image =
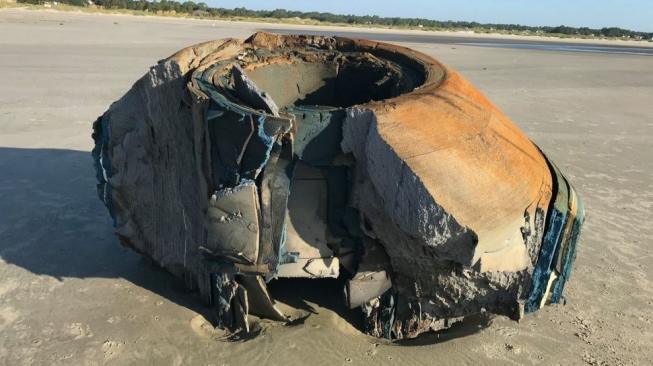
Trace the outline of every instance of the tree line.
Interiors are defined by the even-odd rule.
[[[485,24],[476,22],[458,21],[440,21],[421,18],[412,18],[347,15],[324,12],[310,12],[292,11],[283,9],[267,10],[253,10],[242,7],[232,9],[209,7],[205,2],[195,3],[191,1],[181,2],[165,0],[157,1],[135,0],[94,0],[90,2],[86,0],[59,0],[60,3],[78,6],[86,6],[93,5],[108,9],[125,9],[157,13],[170,13],[187,14],[199,17],[232,18],[236,17],[253,18],[266,18],[283,19],[296,18],[324,22],[357,25],[376,25],[392,27],[404,27],[434,29],[450,29],[484,31],[490,32],[494,31],[512,33],[525,33],[595,37],[642,39],[653,40],[653,33],[641,32],[615,27],[606,27],[598,29],[583,27],[557,26],[527,26],[515,24]],[[44,4],[47,0],[18,0],[19,3]]]

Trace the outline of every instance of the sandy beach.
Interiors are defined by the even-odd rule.
[[[425,41],[423,32],[355,28],[355,32],[375,35],[375,39],[402,39],[401,44],[425,52],[461,72],[527,133],[567,175],[585,201],[587,215],[573,276],[566,290],[566,305],[549,306],[516,322],[503,317],[463,324],[440,334],[430,334],[415,340],[394,344],[366,336],[356,329],[357,315],[344,309],[339,298],[323,297],[339,284],[325,279],[273,284],[274,295],[307,318],[291,326],[262,321],[257,338],[233,342],[211,328],[202,316],[208,313],[195,294],[185,292],[174,278],[118,244],[107,212],[96,196],[91,154],[91,123],[156,62],[189,45],[217,38],[246,37],[260,29],[280,29],[290,32],[353,32],[352,28],[324,27],[9,9],[0,9],[0,365],[457,365],[653,365],[653,246],[653,225],[649,220],[653,205],[653,57],[645,51],[583,50],[514,48],[512,41],[548,41],[511,36],[477,35],[494,46],[450,38],[478,36],[466,34],[434,33]],[[575,43],[641,48],[649,48],[651,43],[583,40]]]

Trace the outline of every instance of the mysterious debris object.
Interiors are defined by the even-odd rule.
[[[361,310],[365,333],[392,339],[412,338],[425,331],[442,329],[464,317],[486,311],[519,319],[549,303],[559,303],[568,280],[584,215],[582,202],[561,172],[511,121],[456,72],[424,54],[391,44],[335,37],[291,36],[257,33],[246,40],[226,39],[191,46],[158,63],[94,123],[94,154],[99,194],[113,218],[116,233],[122,243],[149,257],[195,289],[215,308],[218,326],[233,331],[248,331],[248,313],[287,322],[265,285],[277,278],[342,278],[346,306]]]

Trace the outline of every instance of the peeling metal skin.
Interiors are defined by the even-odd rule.
[[[511,121],[456,72],[424,54],[395,45],[334,37],[291,36],[257,33],[246,40],[227,39],[191,46],[158,63],[94,123],[95,159],[99,196],[108,208],[121,242],[149,257],[194,288],[216,309],[216,325],[234,331],[249,331],[248,314],[288,321],[267,291],[266,283],[280,277],[341,278],[346,282],[343,301],[362,314],[365,333],[391,339],[413,338],[426,331],[444,329],[465,317],[487,311],[517,319],[550,303],[561,302],[565,283],[569,279],[584,215],[582,201],[560,171]]]

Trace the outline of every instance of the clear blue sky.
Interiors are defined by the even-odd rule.
[[[341,14],[417,17],[438,20],[450,20],[473,21],[484,23],[511,23],[527,25],[551,25],[586,26],[596,28],[607,26],[615,26],[640,31],[653,32],[653,0],[447,0],[443,1],[431,0],[280,0],[203,0],[211,6],[228,8],[243,7],[256,10],[282,8],[290,10],[331,12]]]

